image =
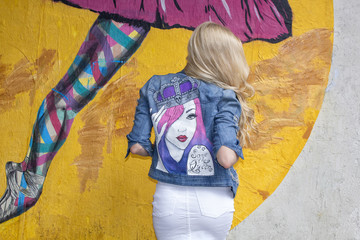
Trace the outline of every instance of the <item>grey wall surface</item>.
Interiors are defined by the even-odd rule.
[[[323,105],[310,137],[303,150],[286,177],[275,192],[246,219],[230,232],[228,239],[232,240],[237,239],[285,239],[296,240],[311,239],[329,240],[333,239],[346,240],[360,239],[360,97],[360,0],[334,0],[334,40],[333,57],[328,86],[325,96]]]

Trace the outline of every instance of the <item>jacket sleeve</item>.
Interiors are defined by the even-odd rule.
[[[140,98],[138,99],[138,103],[135,114],[134,123],[132,130],[127,136],[128,142],[128,148],[127,152],[126,157],[129,155],[130,149],[134,144],[138,143],[148,152],[151,157],[153,152],[152,144],[150,140],[152,125],[151,117],[150,112],[149,105],[147,97],[147,93],[149,81],[140,89]]]
[[[237,100],[235,92],[231,90],[224,90],[223,95],[221,99],[218,104],[218,112],[214,119],[214,137],[213,139],[214,153],[216,157],[216,155],[221,146],[225,146],[235,151],[238,156],[244,159],[243,155],[242,148],[239,144],[239,140],[237,138],[237,133],[239,129],[238,123],[241,113],[241,106],[239,101]]]

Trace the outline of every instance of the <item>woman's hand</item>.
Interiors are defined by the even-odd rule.
[[[225,146],[221,146],[217,153],[217,161],[218,161],[220,165],[227,169],[234,165],[237,162],[238,158],[238,157],[234,150]]]
[[[143,156],[149,156],[149,153],[138,143],[134,144],[130,149],[130,151],[131,153]]]

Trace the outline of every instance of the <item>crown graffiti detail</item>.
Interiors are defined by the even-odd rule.
[[[199,92],[198,88],[200,84],[199,80],[189,77],[181,78],[175,77],[170,80],[170,83],[162,85],[160,90],[154,93],[154,99],[156,103],[158,108],[164,107],[169,108],[177,105],[181,105],[189,101],[199,97]]]

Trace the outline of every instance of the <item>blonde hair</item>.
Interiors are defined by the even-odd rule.
[[[241,41],[227,28],[211,22],[205,22],[197,27],[194,31],[188,43],[188,49],[187,64],[184,70],[187,75],[216,85],[222,88],[233,90],[236,94],[242,108],[241,115],[239,122],[239,130],[237,134],[241,147],[250,143],[250,130],[255,129],[254,112],[247,104],[246,99],[254,95],[254,88],[246,81],[250,72],[245,56]]]

